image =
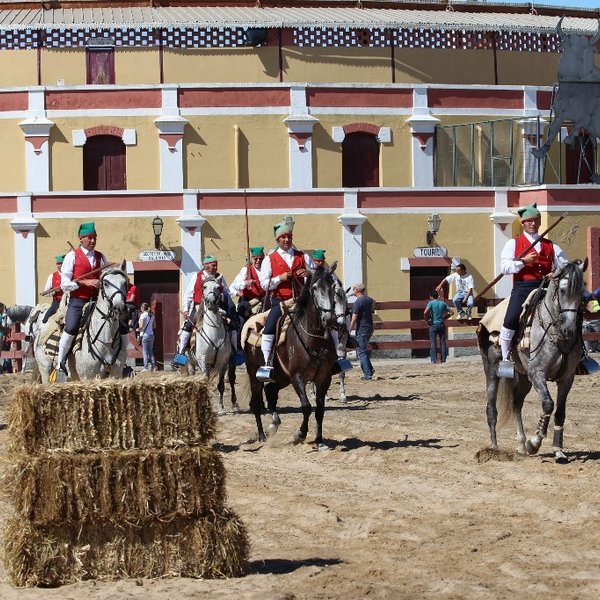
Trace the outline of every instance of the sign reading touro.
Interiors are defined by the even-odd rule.
[[[418,247],[414,249],[414,256],[418,258],[428,258],[447,257],[448,253],[446,248],[441,246],[435,246],[431,247],[427,246],[428,247]]]
[[[173,251],[159,250],[148,250],[140,252],[138,259],[141,261],[147,262],[148,261],[171,261],[175,260],[176,255]]]

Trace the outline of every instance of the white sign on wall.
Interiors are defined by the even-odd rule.
[[[173,251],[163,250],[147,250],[140,252],[138,259],[143,262],[158,261],[174,261],[176,256]]]
[[[414,249],[414,256],[418,258],[432,258],[447,257],[448,253],[446,248],[441,246],[429,246],[425,247],[418,247]]]

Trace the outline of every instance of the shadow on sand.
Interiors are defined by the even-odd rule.
[[[273,559],[251,561],[249,567],[249,574],[286,574],[291,573],[303,567],[311,566],[324,567],[340,564],[344,561],[336,558],[310,558],[303,560]]]
[[[334,442],[334,447],[339,449],[343,452],[358,449],[364,447],[380,450],[388,450],[396,448],[418,447],[437,450],[441,449],[458,447],[458,444],[452,445],[441,445],[442,439],[440,438],[409,440],[407,436],[404,440],[390,441],[386,440],[377,442],[361,440],[357,438],[347,438],[339,442]]]

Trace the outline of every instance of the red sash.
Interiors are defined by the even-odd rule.
[[[260,284],[259,277],[257,272],[253,265],[248,265],[246,275],[246,279],[251,279],[251,283],[249,288],[244,287],[242,291],[242,297],[248,299],[260,299],[264,297],[265,293],[263,289]]]
[[[55,271],[52,275],[52,283],[51,288],[58,288],[61,284],[61,274],[59,271]],[[60,302],[63,296],[63,290],[58,290],[52,296],[54,300]]]
[[[306,268],[304,258],[304,253],[297,250],[293,250],[294,256],[291,269],[287,264],[282,256],[276,251],[269,255],[271,263],[272,277],[275,277],[290,272],[295,276],[291,279],[280,283],[279,286],[272,291],[273,297],[285,300],[292,298],[294,296],[298,297],[302,284],[297,279],[294,274],[301,268]]]
[[[513,281],[520,281],[541,280],[546,275],[552,272],[554,257],[554,250],[552,241],[540,239],[541,246],[539,254],[534,247],[532,250],[537,254],[537,258],[535,262],[531,264],[527,264],[517,273],[513,274]],[[515,238],[515,257],[520,255],[531,243],[525,235],[523,234]]]
[[[98,270],[86,277],[90,272],[100,268],[104,257],[99,251],[95,250],[95,257],[94,264],[90,266],[90,263],[86,255],[80,247],[75,250],[75,259],[73,271],[73,280],[82,277],[94,280],[99,280],[100,276],[100,271]],[[78,288],[69,293],[71,297],[88,300],[97,298],[99,290],[97,288],[79,284]]]

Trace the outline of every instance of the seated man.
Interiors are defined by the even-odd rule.
[[[240,330],[250,314],[251,308],[250,304],[252,300],[257,300],[262,302],[265,296],[265,292],[260,284],[259,272],[261,268],[264,257],[264,247],[260,246],[250,248],[250,263],[242,268],[232,283],[230,289],[233,294],[238,296],[237,308]]]
[[[56,313],[59,307],[64,292],[61,287],[61,270],[65,255],[64,254],[55,256],[56,264],[56,270],[49,275],[43,293],[50,292],[50,290],[55,290],[52,296],[52,302],[50,308],[46,311],[42,320],[42,323],[46,323],[50,317]]]

